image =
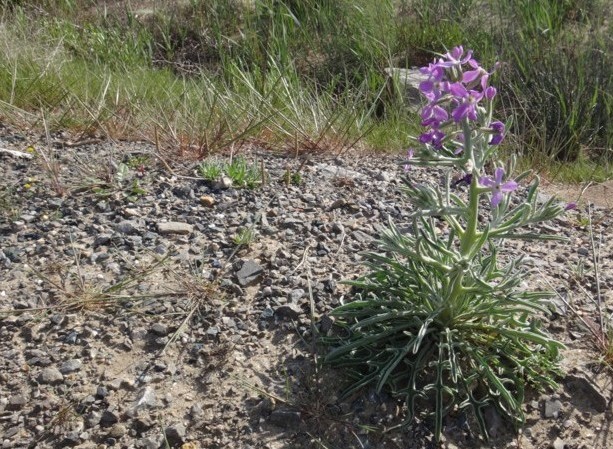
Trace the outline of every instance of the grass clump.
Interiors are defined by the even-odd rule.
[[[249,164],[245,158],[239,156],[234,158],[227,162],[221,162],[215,159],[203,161],[198,167],[198,173],[207,181],[215,183],[219,182],[222,177],[226,176],[232,181],[232,185],[239,188],[244,188],[253,189],[262,183],[262,175],[260,167],[255,163]]]

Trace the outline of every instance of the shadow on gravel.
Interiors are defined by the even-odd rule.
[[[435,443],[431,430],[433,423],[417,418],[406,427],[401,427],[405,412],[402,403],[384,392],[378,393],[373,389],[366,389],[346,399],[339,399],[346,381],[342,372],[321,365],[320,360],[323,354],[314,354],[311,343],[297,336],[293,355],[277,357],[274,376],[258,373],[259,380],[270,388],[259,392],[259,400],[252,400],[246,403],[253,429],[276,442],[265,446],[271,449],[309,449],[313,448],[342,449],[348,448],[353,449],[433,449],[441,447],[460,448],[483,448],[483,442],[470,432],[464,416],[457,416],[447,420],[442,443]],[[495,447],[508,447],[516,438],[514,432],[502,423],[498,423],[499,427]],[[273,341],[280,341],[286,338],[287,332],[279,329],[275,334]]]

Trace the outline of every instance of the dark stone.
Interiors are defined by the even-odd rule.
[[[301,416],[300,412],[285,408],[280,408],[272,411],[269,418],[269,422],[273,425],[286,429],[293,429],[297,428],[300,424],[301,420]]]
[[[578,395],[583,399],[589,402],[592,407],[599,413],[603,413],[607,410],[608,402],[607,398],[598,390],[596,386],[585,377],[581,375],[568,374],[565,379],[566,386],[572,396]]]
[[[184,425],[180,424],[175,424],[170,426],[165,429],[165,435],[168,442],[171,446],[175,446],[183,444],[185,442],[184,439],[186,435],[186,429]]]
[[[95,237],[93,244],[93,248],[96,248],[100,246],[105,246],[110,244],[111,242],[111,235],[107,234],[100,234]]]
[[[287,304],[279,306],[275,309],[275,315],[281,318],[286,318],[294,320],[297,320],[303,312],[301,308],[296,304],[289,303],[291,304]]]
[[[121,234],[132,235],[136,235],[140,233],[139,227],[140,227],[138,223],[133,221],[125,220],[115,225],[115,230]]]
[[[263,268],[253,261],[248,260],[243,263],[241,268],[236,274],[238,283],[243,287],[252,284],[258,280],[263,273]]]
[[[114,410],[108,409],[103,412],[101,417],[100,420],[100,425],[104,427],[108,427],[119,422],[119,416]]]

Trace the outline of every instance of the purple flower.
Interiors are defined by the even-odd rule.
[[[490,127],[493,133],[493,134],[490,140],[489,145],[497,145],[504,139],[505,125],[499,121],[495,121],[491,123]]]
[[[438,149],[442,148],[442,144],[443,140],[446,136],[443,132],[438,129],[434,128],[420,135],[419,140],[421,143],[426,144],[430,143],[434,148]]]
[[[458,106],[453,110],[451,114],[455,122],[459,124],[465,117],[473,121],[477,121],[477,105],[484,95],[484,93],[473,90],[468,90],[460,83],[454,83],[449,86],[449,92],[455,97],[454,99]]]
[[[449,68],[456,66],[460,66],[468,63],[472,66],[477,63],[472,58],[472,50],[469,50],[463,58],[464,51],[462,46],[457,46],[451,50],[451,51],[444,55],[444,59],[439,60],[438,65],[442,67]]]
[[[569,202],[566,206],[564,210],[566,211],[570,210],[574,210],[578,207],[576,202]]]
[[[504,169],[500,167],[496,168],[494,178],[490,177],[481,177],[478,182],[483,186],[489,188],[492,193],[491,203],[492,207],[496,207],[502,201],[504,194],[515,190],[519,185],[513,180],[503,183]]]
[[[485,76],[488,74],[487,73],[483,68],[479,67],[476,69],[464,72],[462,76],[462,81],[464,84],[468,84],[472,83],[481,77]]]
[[[439,128],[440,124],[448,119],[448,113],[445,109],[440,106],[436,104],[430,103],[424,107],[421,113],[422,122],[421,124],[426,127],[430,126],[434,128]]]

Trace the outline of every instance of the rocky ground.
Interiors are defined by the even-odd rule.
[[[5,127],[0,130],[0,148],[32,154],[32,158],[0,152],[0,448],[116,447],[121,448],[435,448],[427,423],[417,420],[407,429],[387,430],[402,421],[402,408],[389,396],[370,391],[343,401],[338,399],[342,383],[341,374],[319,367],[313,329],[323,333],[331,324],[326,313],[351,297],[342,282],[362,273],[360,251],[374,248],[378,231],[390,217],[401,226],[412,211],[403,193],[398,157],[348,154],[342,158],[318,157],[303,161],[251,150],[245,156],[266,171],[266,184],[253,190],[208,183],[196,176],[195,163],[156,158],[155,147],[148,144],[104,141],[72,142],[64,135],[51,136],[51,141]],[[596,285],[598,279],[607,314],[613,311],[613,218],[607,208],[583,204],[543,230],[568,237],[570,242],[521,243],[507,248],[508,254],[527,254],[528,286],[555,288],[561,295],[546,323],[553,334],[567,345],[563,366],[566,373],[556,391],[530,394],[526,401],[527,423],[518,435],[493,415],[489,421],[493,448],[613,448],[610,440],[612,384],[611,372],[600,363],[589,328],[597,329]],[[474,435],[457,423],[447,422],[443,447],[456,448],[481,447]],[[589,226],[589,216],[600,253],[599,276],[596,280]],[[415,169],[409,175],[419,181],[436,180],[438,172]]]

